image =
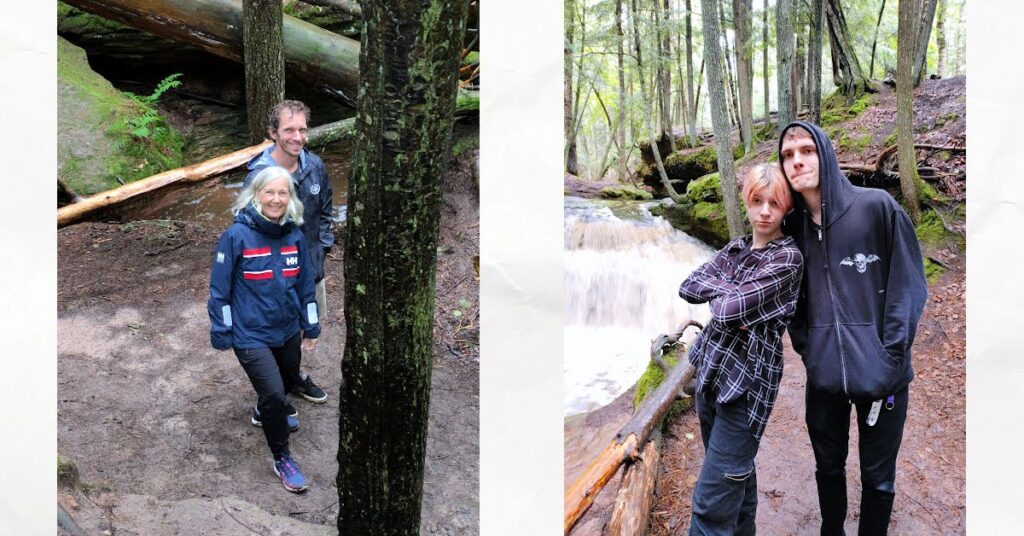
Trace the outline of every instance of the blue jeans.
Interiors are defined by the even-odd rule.
[[[757,488],[754,461],[759,445],[748,427],[746,395],[742,395],[738,400],[724,404],[704,399],[702,392],[695,396],[696,409],[700,422],[702,438],[705,448],[705,457],[698,480],[693,493],[690,535],[755,535],[755,518],[757,503]]]

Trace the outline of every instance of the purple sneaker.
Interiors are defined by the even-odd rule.
[[[307,489],[308,485],[298,465],[290,455],[283,455],[280,460],[274,461],[273,467],[275,474],[281,478],[284,487],[289,491],[297,493],[301,492]]]

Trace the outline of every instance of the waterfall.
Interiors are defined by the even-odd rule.
[[[690,305],[678,297],[678,286],[687,275],[710,258],[715,250],[673,227],[661,217],[652,216],[644,203],[636,202],[585,200],[568,196],[565,201],[564,248],[565,281],[564,286],[564,340],[563,365],[564,412],[566,416],[596,409],[610,402],[633,385],[648,365],[650,341],[659,334],[672,332],[679,324],[691,318],[706,324],[710,316],[706,305]]]

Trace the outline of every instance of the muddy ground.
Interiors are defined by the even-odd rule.
[[[340,366],[344,343],[342,229],[336,229],[340,241],[327,261],[328,309],[319,345],[313,354],[303,356],[303,367],[330,396],[326,404],[316,405],[294,398],[302,427],[291,436],[291,450],[311,482],[309,491],[294,495],[283,488],[271,468],[271,458],[262,431],[248,422],[255,393],[233,354],[210,348],[206,305],[212,249],[222,229],[195,222],[149,220],[123,223],[81,223],[58,231],[58,452],[77,469],[77,481],[60,487],[58,501],[87,534],[128,535],[252,535],[337,535],[334,525],[339,505],[336,487]],[[478,533],[479,329],[477,150],[469,150],[453,163],[445,179],[438,264],[434,356],[421,534],[457,535]]]

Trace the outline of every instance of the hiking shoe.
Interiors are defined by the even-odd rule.
[[[297,493],[304,491],[308,488],[308,484],[300,469],[298,464],[292,459],[290,455],[283,455],[280,460],[275,460],[273,464],[273,469],[276,475],[280,477],[285,488],[289,491]]]
[[[320,404],[326,402],[328,396],[326,392],[315,384],[307,373],[300,371],[300,376],[301,382],[293,388],[293,392],[299,395],[310,402]]]
[[[287,420],[290,431],[292,432],[296,431],[299,427],[298,413],[291,404],[286,402]],[[262,427],[262,418],[257,406],[254,406],[251,419],[251,423],[255,426]]]

